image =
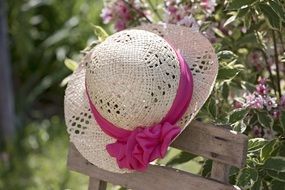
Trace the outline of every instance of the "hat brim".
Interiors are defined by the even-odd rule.
[[[180,50],[192,72],[194,85],[193,95],[189,106],[184,115],[177,124],[183,128],[184,128],[190,123],[201,108],[209,96],[213,88],[218,70],[218,62],[213,48],[209,41],[200,33],[188,27],[180,26],[169,24],[147,24],[134,28],[152,32],[162,37],[175,48]],[[116,160],[110,156],[105,149],[106,145],[116,141],[104,133],[93,118],[86,95],[85,88],[85,71],[84,60],[72,75],[67,87],[64,101],[65,107],[65,118],[69,135],[70,133],[70,141],[74,143],[79,152],[90,162],[98,167],[112,172],[123,173],[130,172],[129,170],[121,169],[117,166]]]

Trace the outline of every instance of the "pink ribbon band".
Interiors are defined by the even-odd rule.
[[[189,105],[193,94],[193,80],[191,72],[186,62],[182,56],[179,50],[176,53],[180,66],[180,79],[176,95],[172,105],[166,116],[162,119],[160,123],[147,127],[139,126],[132,131],[117,127],[103,117],[97,110],[90,97],[86,85],[86,91],[91,110],[92,113],[97,123],[105,134],[117,140],[115,141],[117,142],[106,145],[106,149],[111,157],[115,158],[120,169],[126,168],[131,170],[142,171],[146,170],[149,163],[158,158],[164,157],[170,144],[173,140],[181,131],[180,127],[176,125],[176,122],[183,116]]]

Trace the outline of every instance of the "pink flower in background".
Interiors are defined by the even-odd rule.
[[[199,30],[199,26],[195,19],[194,19],[192,15],[188,16],[187,16],[180,20],[180,22],[179,20],[177,24],[180,25],[188,27],[191,27],[197,31]]]
[[[236,109],[244,107],[244,104],[241,102],[237,100],[234,100],[234,108],[236,108]]]
[[[262,128],[259,127],[255,125],[252,130],[252,133],[254,137],[262,137]]]
[[[275,131],[270,128],[263,128],[256,125],[252,128],[252,129],[251,133],[253,137],[260,137],[264,138],[268,140],[272,140],[277,134]]]
[[[269,91],[268,87],[267,89],[267,83],[266,85],[267,79],[265,78],[260,78],[256,87],[257,94],[258,93],[261,95],[266,95]]]
[[[263,77],[261,77],[260,79],[259,77],[258,83],[261,84],[266,85],[266,84],[268,80],[269,79],[267,79]]]
[[[110,7],[104,7],[102,10],[101,15],[100,15],[103,20],[104,25],[105,24],[108,24],[112,19],[112,9],[111,11]]]
[[[121,19],[127,21],[131,19],[130,7],[127,4],[124,0],[120,0],[116,2],[116,7],[115,5],[114,10],[118,15]]]
[[[203,8],[210,14],[215,10],[215,6],[217,5],[216,2],[216,0],[201,0],[200,6]]]
[[[260,95],[256,93],[252,93],[254,94],[250,94],[245,97],[246,101],[246,105],[251,108],[256,109],[263,109],[264,105],[263,106],[264,102],[263,97]]]
[[[146,12],[144,8],[142,3],[138,3],[135,1],[127,1],[127,2],[123,0],[115,0],[106,4],[104,8],[102,10],[101,15],[100,15],[103,20],[104,23],[107,24],[111,22],[115,22],[115,29],[118,31],[122,30],[126,28],[130,25],[131,22],[136,21],[137,21],[146,15]]]
[[[266,85],[267,79],[265,78],[261,78],[258,80],[258,84],[256,86],[256,90],[251,94],[246,95],[245,98],[245,108],[247,105],[247,107],[255,109],[261,109],[265,108],[269,111],[271,111],[276,108],[278,107],[278,105],[275,97],[273,97],[269,96],[269,90],[267,84]]]
[[[277,107],[276,98],[272,98],[268,96],[265,98],[264,99],[264,104],[267,110],[270,111],[273,109],[271,108],[276,108]]]
[[[274,119],[278,119],[280,115],[280,111],[279,110],[275,110],[272,112],[272,116],[273,114]]]
[[[268,92],[268,90],[265,84],[258,84],[256,87],[256,91],[260,94],[262,95],[266,95]]]
[[[178,22],[191,15],[191,11],[192,5],[188,3],[184,3],[182,4],[178,2],[175,0],[167,0],[165,3],[166,7],[166,11],[165,9],[166,14],[165,21],[166,23],[177,24]]]
[[[274,137],[275,139],[275,137],[277,133],[273,130],[270,128],[266,128],[264,129],[263,130],[263,134],[264,132],[263,138],[270,140],[272,140]]]
[[[122,21],[124,20],[119,20],[115,23],[115,27],[117,31],[120,31],[125,29],[126,27],[126,22]]]

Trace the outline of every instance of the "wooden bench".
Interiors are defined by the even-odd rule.
[[[239,188],[228,183],[229,173],[230,166],[234,166],[240,168],[244,166],[246,157],[248,137],[242,134],[232,131],[221,126],[216,126],[193,121],[188,128],[186,128],[180,136],[173,142],[171,146],[182,150],[191,153],[213,160],[211,174],[211,178],[206,178],[168,167],[151,165],[146,172],[136,172],[129,174],[118,174],[109,172],[101,169],[88,162],[77,150],[73,144],[70,144],[68,159],[68,165],[69,169],[76,171],[89,176],[89,190],[105,190],[106,188],[107,182],[136,190],[219,190],[237,190]]]

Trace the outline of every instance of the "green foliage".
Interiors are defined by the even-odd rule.
[[[65,65],[69,70],[74,71],[75,71],[78,66],[78,64],[74,61],[71,59],[65,59],[64,62]]]
[[[11,158],[7,160],[0,160],[0,189],[11,190],[18,190],[22,189],[31,190],[42,190],[51,189],[55,190],[70,189],[87,189],[87,177],[70,171],[66,168],[67,148],[69,143],[68,141],[68,137],[65,130],[65,125],[58,116],[54,116],[49,119],[44,120],[39,122],[35,121],[30,123],[21,130],[14,145],[10,147],[5,154]]]
[[[280,157],[276,156],[277,157],[271,157],[267,159],[264,165],[264,168],[268,170],[272,170],[278,172],[285,172],[285,159],[284,157]]]
[[[96,25],[93,25],[95,35],[97,36],[99,41],[101,42],[105,40],[108,36],[107,32],[101,27]]]
[[[243,120],[247,114],[248,114],[249,110],[245,108],[240,108],[242,109],[238,109],[234,110],[231,114],[230,112],[229,123],[233,123]]]
[[[246,7],[254,3],[255,2],[257,1],[253,0],[242,0],[244,1],[236,0],[232,0],[228,5],[227,9],[230,10],[237,10],[243,7]]]
[[[70,72],[62,63],[67,56],[77,61],[79,53],[89,43],[95,39],[92,29],[91,23],[101,23],[99,15],[102,8],[103,2],[85,1],[81,0],[61,1],[54,1],[42,0],[36,1],[30,0],[24,1],[8,0],[8,19],[10,39],[11,57],[13,72],[17,116],[19,128],[32,118],[41,118],[47,115],[60,114],[63,112],[62,107],[63,103],[61,98],[53,98],[56,97],[63,97],[64,89],[58,85]],[[40,108],[44,105],[49,112],[42,112]]]
[[[264,15],[266,19],[268,22],[269,26],[273,29],[275,29],[280,30],[281,26],[281,19],[280,17],[275,11],[271,5],[264,3],[260,3],[258,6],[260,10]]]
[[[250,168],[246,168],[242,169],[239,173],[237,177],[237,185],[243,189],[248,189],[252,187],[253,187],[253,186],[258,179],[258,173],[256,169]]]
[[[267,127],[271,128],[273,125],[274,121],[272,117],[266,112],[262,111],[261,111],[257,112],[257,114],[258,120],[261,125],[266,128]]]

